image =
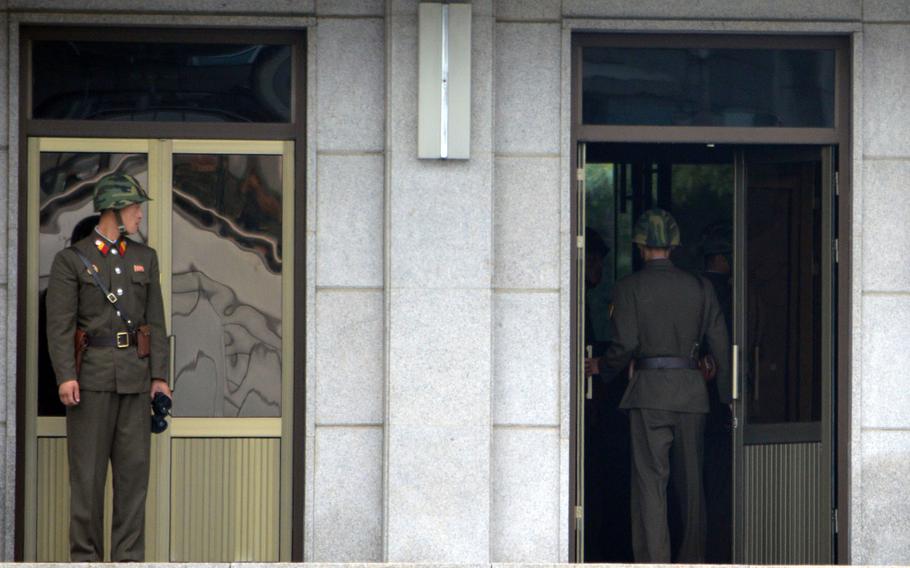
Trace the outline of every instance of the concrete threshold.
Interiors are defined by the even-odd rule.
[[[45,568],[67,566],[78,568],[113,568],[117,566],[132,568],[176,567],[197,568],[288,568],[294,567],[311,568],[579,568],[579,564],[541,563],[373,563],[368,562],[338,563],[313,562],[297,563],[232,562],[228,563],[178,563],[150,562],[143,563],[0,563],[0,568]],[[805,565],[759,565],[737,564],[722,565],[692,564],[584,564],[584,568],[641,568],[645,565],[649,568],[689,568],[715,566],[722,566],[726,568],[784,568],[789,566],[805,568]],[[843,568],[840,566],[833,566],[817,565],[818,568]],[[894,568],[910,568],[909,565],[890,565]],[[888,568],[889,565],[877,565],[874,568]],[[872,568],[863,566],[856,566],[855,568]]]

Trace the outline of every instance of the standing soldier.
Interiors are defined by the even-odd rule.
[[[709,410],[708,393],[696,360],[704,337],[710,351],[717,359],[717,382],[723,402],[730,403],[729,346],[723,315],[711,286],[699,277],[676,268],[669,258],[671,249],[680,244],[679,229],[673,217],[663,209],[652,209],[641,216],[634,227],[633,240],[646,264],[642,270],[620,280],[614,289],[613,334],[603,362],[617,372],[631,362],[633,373],[620,405],[629,411],[632,453],[632,537],[634,558],[637,563],[670,563],[671,557],[667,502],[668,482],[673,482],[681,519],[681,543],[676,561],[688,563],[702,563],[705,555],[705,509],[702,482],[703,439],[706,414]]]
[[[47,333],[50,354],[58,384],[59,397],[67,409],[68,454],[71,494],[70,549],[71,561],[100,562],[104,560],[103,539],[104,492],[109,461],[113,476],[113,512],[111,542],[111,561],[144,561],[145,506],[150,462],[150,398],[159,392],[171,396],[167,378],[168,352],[156,251],[125,236],[137,232],[143,215],[141,204],[150,199],[133,177],[117,173],[102,178],[95,187],[94,209],[102,214],[92,234],[58,253],[53,262],[47,296]],[[78,329],[86,334],[83,356],[77,358],[73,339]]]

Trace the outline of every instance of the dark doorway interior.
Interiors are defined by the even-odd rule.
[[[823,352],[825,314],[835,305],[821,292],[833,283],[826,277],[824,211],[823,150],[819,147],[768,148],[705,144],[697,145],[588,143],[585,148],[585,347],[596,358],[610,341],[610,301],[614,283],[642,265],[630,238],[636,218],[647,209],[658,206],[671,212],[680,226],[682,245],[673,251],[672,260],[679,268],[703,275],[714,286],[732,341],[740,346],[739,436],[735,433],[730,408],[720,402],[715,383],[707,382],[711,408],[704,437],[704,482],[707,520],[706,563],[733,562],[734,501],[739,490],[745,545],[760,551],[773,546],[778,528],[802,514],[791,505],[786,477],[824,478],[828,473],[822,465],[816,475],[810,461],[776,465],[753,457],[771,446],[798,453],[803,446],[781,444],[803,443],[810,454],[831,443],[821,408],[831,405],[830,390],[834,377],[824,363],[834,352]],[[605,373],[592,377],[585,401],[584,562],[633,562],[630,525],[630,458],[628,418],[618,406],[628,382],[626,371],[612,376]],[[756,553],[749,558],[827,560],[825,526],[819,524],[818,533],[803,535],[817,552],[804,558],[785,551],[770,556]],[[829,505],[830,484],[819,481],[807,492],[812,495],[797,509],[823,512]],[[672,479],[668,489],[668,515],[674,558],[679,538]],[[751,490],[768,469],[764,498]],[[734,476],[734,447],[746,460],[740,473]],[[775,526],[762,533],[760,518]],[[740,289],[733,293],[737,277]]]
[[[716,287],[728,324],[732,330],[732,237],[734,174],[733,150],[729,147],[666,145],[588,144],[586,167],[586,234],[588,257],[586,276],[585,343],[597,357],[610,339],[609,313],[611,291],[616,281],[640,267],[641,262],[631,242],[631,230],[639,214],[652,207],[661,207],[672,212],[680,225],[683,245],[673,252],[673,262],[686,270],[705,274]],[[585,401],[585,562],[633,562],[630,526],[630,470],[628,417],[618,406],[629,380],[625,372],[612,377],[599,375],[592,381],[591,397]],[[732,443],[729,409],[719,403],[713,384],[708,386],[712,402],[705,443],[705,482],[708,498],[708,563],[727,563],[731,562],[731,517]],[[597,250],[605,250],[602,273],[598,273]],[[675,511],[668,511],[673,535]]]

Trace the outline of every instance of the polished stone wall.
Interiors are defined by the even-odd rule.
[[[906,93],[910,85],[910,4],[897,0],[865,1],[861,60],[862,74],[861,124],[857,129],[863,159],[856,172],[863,177],[862,223],[854,223],[855,230],[862,232],[861,309],[860,321],[855,321],[855,341],[861,345],[859,377],[855,377],[853,416],[853,561],[859,563],[910,563],[910,443],[910,392],[906,387],[906,369],[909,362],[906,340],[910,340],[910,272],[903,252],[910,239],[898,229],[905,227],[901,219],[910,206],[907,195],[910,166],[910,104]]]
[[[309,177],[307,233],[312,255],[308,257],[308,298],[314,298],[308,316],[307,420],[306,560],[323,561],[366,561],[383,559],[384,367],[384,236],[386,34],[384,2],[317,3],[316,22],[310,33],[311,120]]]
[[[16,280],[18,191],[18,125],[18,29],[22,23],[287,27],[308,29],[306,219],[307,302],[306,497],[305,552],[310,562],[437,561],[474,563],[567,561],[569,544],[569,244],[570,133],[569,48],[572,30],[653,32],[836,33],[854,37],[854,237],[850,558],[854,564],[910,563],[910,396],[903,385],[910,334],[910,270],[903,258],[910,155],[910,5],[903,0],[702,0],[694,3],[645,0],[475,0],[473,9],[472,160],[444,162],[416,159],[416,0],[61,0],[0,0],[0,102],[0,185],[0,558],[12,559],[15,471]]]

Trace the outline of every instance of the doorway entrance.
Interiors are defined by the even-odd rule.
[[[121,172],[135,176],[151,195],[138,238],[158,251],[170,349],[170,382],[175,394],[170,428],[154,437],[146,525],[147,560],[176,562],[275,561],[290,559],[293,402],[294,142],[284,141],[28,138],[28,222],[26,396],[25,559],[45,562],[68,561],[69,484],[66,462],[66,426],[46,352],[42,313],[47,278],[54,255],[94,227],[92,205],[94,183],[108,173]],[[110,509],[106,515],[109,533]]]
[[[589,143],[578,146],[578,226],[584,236],[585,256],[577,260],[578,360],[601,353],[610,339],[610,296],[614,283],[642,266],[630,238],[636,218],[652,206],[670,210],[680,226],[683,244],[672,252],[673,264],[709,279],[721,304],[733,347],[733,410],[720,403],[715,383],[706,383],[711,403],[704,440],[704,484],[707,500],[707,563],[833,563],[835,492],[837,473],[834,460],[836,360],[835,317],[837,308],[836,149],[832,146],[754,146],[711,144],[639,144]],[[577,556],[587,562],[631,562],[629,422],[618,406],[628,379],[624,371],[585,377],[580,372],[576,396]],[[678,534],[671,473],[668,517],[675,550]]]

